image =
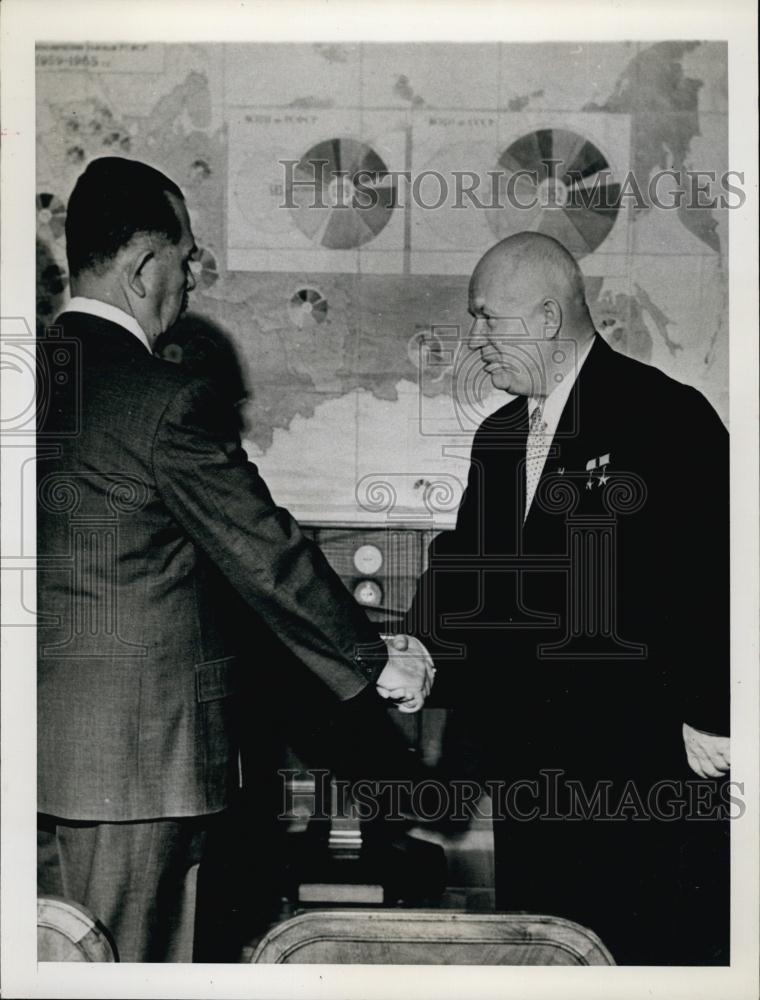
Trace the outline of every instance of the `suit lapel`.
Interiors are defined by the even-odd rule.
[[[488,419],[484,432],[479,434],[473,457],[480,465],[482,480],[482,508],[477,516],[482,518],[482,533],[486,550],[503,553],[517,551],[517,541],[522,525],[525,491],[525,477],[524,462],[527,431],[527,399],[519,397],[507,404]]]
[[[545,477],[549,475],[572,475],[575,481],[579,470],[584,470],[588,460],[597,456],[606,428],[604,414],[611,376],[610,364],[614,359],[615,352],[608,346],[599,334],[595,334],[593,345],[573,385],[560,417],[552,442],[551,453],[547,458],[536,488],[537,494]],[[541,518],[535,496],[526,520],[526,526]]]

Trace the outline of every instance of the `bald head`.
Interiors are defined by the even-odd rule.
[[[468,345],[474,351],[479,351],[486,371],[497,388],[519,395],[545,396],[571,372],[579,352],[594,337],[594,326],[586,303],[583,276],[574,258],[558,241],[537,233],[523,232],[502,240],[483,256],[474,270],[469,289],[469,309],[474,321],[468,337]]]
[[[535,232],[522,232],[506,238],[487,251],[476,266],[471,283],[471,296],[474,287],[486,288],[498,297],[506,296],[511,304],[526,309],[533,308],[547,297],[556,299],[565,314],[565,322],[573,324],[587,313],[583,276],[576,261],[563,245],[553,238]]]

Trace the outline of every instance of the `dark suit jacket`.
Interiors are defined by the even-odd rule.
[[[428,643],[440,669],[433,697],[451,706],[472,709],[490,749],[531,745],[544,763],[551,763],[550,743],[560,763],[585,743],[589,760],[601,760],[616,747],[622,757],[650,746],[649,762],[637,760],[636,767],[662,767],[664,759],[685,761],[680,731],[682,721],[712,733],[729,733],[729,503],[728,436],[716,413],[698,391],[675,381],[656,369],[616,353],[598,334],[565,406],[527,519],[523,525],[527,400],[517,397],[484,421],[473,441],[470,472],[455,531],[437,536],[405,627]],[[609,456],[602,485],[600,466],[588,473],[587,462]]]
[[[205,814],[224,808],[239,780],[232,703],[238,667],[233,634],[246,635],[245,669],[277,670],[277,664],[257,655],[257,637],[271,629],[339,699],[351,698],[375,678],[386,659],[376,632],[313,543],[306,539],[289,513],[275,505],[267,487],[241,448],[233,412],[221,403],[212,386],[149,354],[132,334],[115,324],[74,312],[61,317],[64,335],[81,344],[79,376],[45,386],[49,406],[39,429],[38,496],[38,652],[38,810],[71,819],[124,820]],[[231,587],[244,599],[248,621],[231,621],[239,604],[229,599]]]

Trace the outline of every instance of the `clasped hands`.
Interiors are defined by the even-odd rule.
[[[422,643],[416,638],[404,635],[387,636],[381,636],[387,645],[389,657],[388,661],[376,681],[376,689],[381,698],[390,700],[395,704],[400,712],[411,713],[419,711],[431,690],[435,675],[435,669],[432,658]]]

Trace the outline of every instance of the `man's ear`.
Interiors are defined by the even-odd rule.
[[[561,326],[563,317],[561,305],[555,298],[546,298],[543,303],[543,318],[545,331],[553,331],[552,336],[556,336]]]
[[[145,298],[148,290],[147,286],[150,280],[150,273],[155,257],[155,251],[149,246],[143,245],[136,249],[127,261],[126,272],[127,283],[132,291],[140,298]]]

